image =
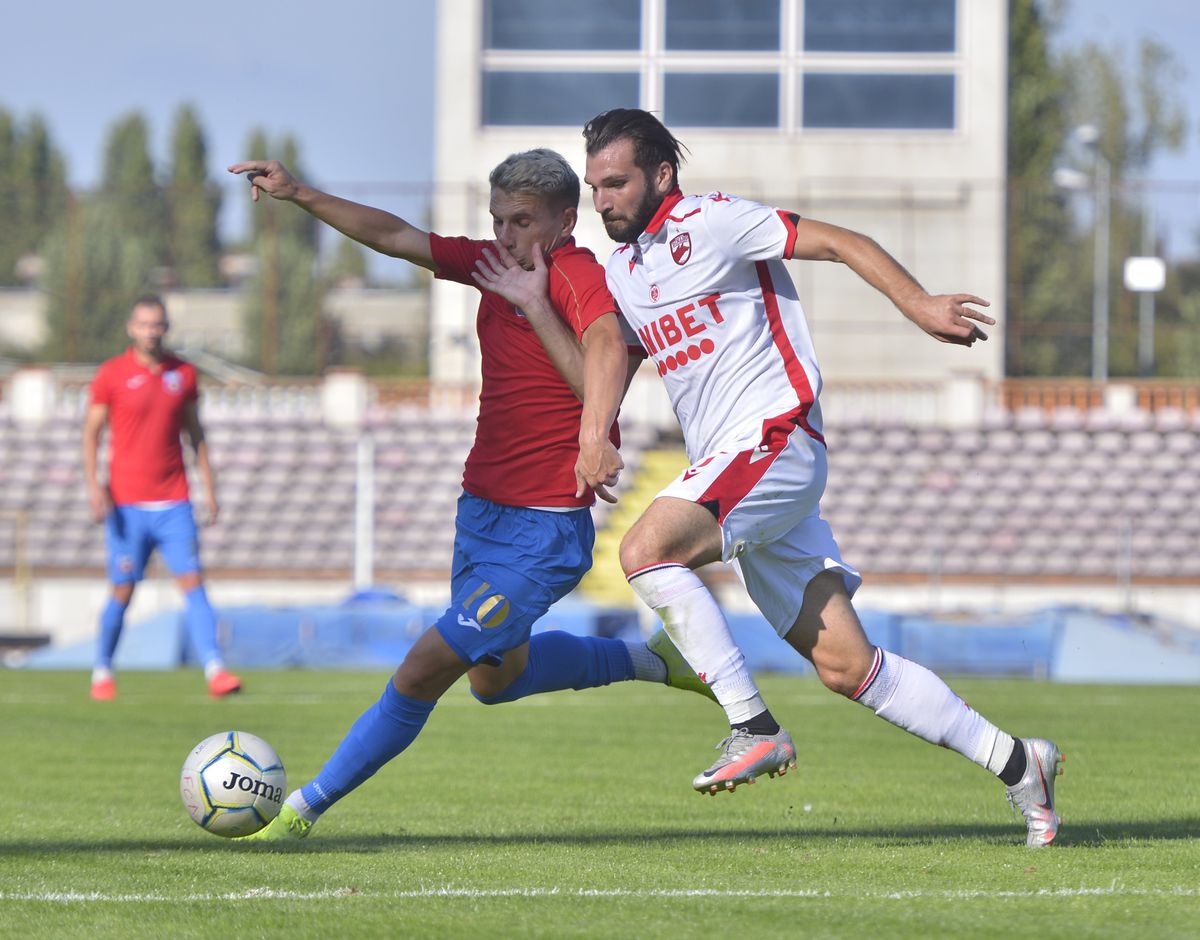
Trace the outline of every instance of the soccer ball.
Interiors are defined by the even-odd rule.
[[[181,770],[180,791],[184,805],[192,819],[203,828],[217,835],[228,837],[249,835],[266,826],[280,811],[286,788],[286,775],[279,757],[269,744],[255,735],[238,731],[229,731],[211,735],[195,746],[188,755]]]

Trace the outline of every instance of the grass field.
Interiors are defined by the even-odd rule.
[[[285,854],[227,842],[196,828],[179,803],[178,770],[190,746],[210,733],[235,727],[262,735],[281,752],[293,787],[309,779],[352,720],[381,690],[384,676],[340,673],[252,673],[240,699],[210,703],[196,673],[125,673],[118,701],[98,706],[87,699],[85,674],[0,672],[0,936],[7,937],[666,937],[733,936],[1200,937],[1200,712],[1196,688],[1090,687],[975,680],[954,683],[974,706],[1013,732],[1055,737],[1069,757],[1057,793],[1066,824],[1055,847],[1031,853],[996,780],[957,756],[910,738],[809,680],[767,677],[763,690],[801,750],[798,773],[710,799],[690,791],[690,779],[708,760],[724,726],[717,707],[687,693],[633,683],[581,693],[559,693],[490,709],[476,703],[461,685],[448,693],[414,747],[326,815],[300,849]]]

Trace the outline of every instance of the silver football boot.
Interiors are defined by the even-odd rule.
[[[1061,820],[1055,811],[1054,789],[1056,776],[1063,774],[1061,765],[1065,758],[1054,743],[1046,739],[1031,738],[1023,740],[1027,761],[1027,768],[1020,782],[1005,789],[1009,803],[1023,815],[1028,827],[1027,847],[1038,848],[1051,844],[1056,837]]]
[[[755,778],[766,772],[770,777],[786,775],[787,769],[796,767],[796,750],[790,734],[783,729],[773,735],[757,735],[742,729],[736,729],[716,747],[723,752],[714,764],[694,779],[693,786],[697,791],[712,795],[722,791],[732,791],[741,783],[754,784]]]

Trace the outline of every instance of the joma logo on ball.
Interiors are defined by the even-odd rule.
[[[260,780],[256,781],[246,776],[231,771],[229,780],[225,781],[221,786],[227,790],[239,790],[245,792],[253,792],[257,796],[262,796],[274,802],[281,802],[283,797],[282,792],[282,787],[274,787]]]

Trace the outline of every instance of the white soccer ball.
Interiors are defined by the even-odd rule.
[[[181,770],[180,791],[184,805],[192,819],[203,828],[219,836],[232,837],[248,835],[260,830],[279,814],[286,791],[286,775],[279,757],[269,744],[255,735],[238,731],[229,731],[212,735],[195,746],[188,755]]]

